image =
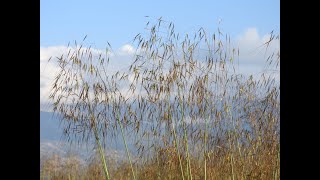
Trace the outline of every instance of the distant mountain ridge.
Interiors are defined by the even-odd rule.
[[[40,111],[40,158],[48,155],[57,154],[62,157],[68,156],[68,153],[76,153],[82,160],[86,160],[95,153],[94,144],[88,144],[90,145],[85,144],[81,146],[75,144],[71,145],[66,140],[63,135],[63,128],[60,124],[59,118],[52,112]],[[108,144],[110,146],[106,148],[106,156],[114,158],[118,160],[121,160],[125,158],[124,147],[123,142],[119,133],[118,132],[118,137],[114,140]],[[128,141],[129,149],[133,150],[133,143]]]
[[[62,128],[59,125],[59,120],[52,112],[48,112],[40,111],[40,141],[51,140],[56,141],[60,140],[63,134]]]

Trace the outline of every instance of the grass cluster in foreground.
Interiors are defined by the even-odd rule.
[[[99,155],[88,166],[82,167],[77,165],[76,161],[72,161],[63,168],[53,168],[52,162],[58,158],[49,159],[42,164],[41,176],[62,179],[205,179],[279,179],[280,159],[280,86],[274,74],[279,68],[280,52],[264,53],[266,60],[265,70],[259,74],[249,76],[239,73],[239,49],[233,48],[229,36],[221,33],[210,35],[201,27],[194,35],[181,37],[174,29],[174,24],[160,19],[152,26],[147,26],[148,31],[146,35],[138,34],[134,39],[136,51],[132,64],[125,70],[110,73],[108,66],[112,54],[111,47],[107,48],[105,55],[94,56],[89,48],[78,46],[58,58],[60,70],[55,79],[50,97],[53,102],[53,110],[60,115],[66,137],[75,137],[78,143],[86,143],[93,139]],[[104,151],[110,140],[119,129],[125,149],[127,160],[124,164],[116,164],[106,158]],[[127,145],[129,139],[134,142],[138,158],[134,158]],[[267,52],[269,45],[279,38],[271,34],[269,41],[264,44]]]
[[[207,179],[279,179],[279,155],[270,153],[253,155],[245,157],[237,156],[230,160],[230,155],[221,153],[220,157],[210,157],[207,161]],[[52,155],[43,160],[39,178],[41,179],[105,179],[103,168],[101,165],[99,158],[93,158],[84,165],[76,156],[72,156],[65,158],[60,157],[57,155]],[[138,179],[182,179],[180,171],[179,161],[174,148],[173,148],[159,150],[157,159],[155,158],[146,164],[135,166],[137,180]],[[109,159],[108,164],[110,176],[114,179],[133,179],[129,162],[116,163],[117,160]],[[193,175],[193,179],[204,179],[204,161],[196,158],[198,157],[191,157],[191,164]],[[185,162],[183,166],[186,172],[187,166]],[[233,167],[230,166],[233,160]],[[228,151],[227,149],[221,151]],[[232,174],[232,168],[234,172]]]

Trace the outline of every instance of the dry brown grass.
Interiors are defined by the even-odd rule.
[[[61,157],[55,155],[44,161],[40,175],[40,179],[48,179],[44,177],[50,177],[50,179],[102,179],[106,179],[100,162],[98,158],[94,159],[87,165],[81,165],[76,158],[72,157],[65,162],[61,161]],[[240,157],[235,157],[233,166],[234,170],[234,179],[275,179],[275,169],[279,171],[276,159],[278,155],[269,153],[271,154],[259,154],[254,156]],[[137,174],[137,179],[182,179],[181,177],[179,163],[175,148],[163,149],[158,152],[158,161],[155,159],[136,168]],[[207,170],[207,179],[232,179],[231,164],[230,154],[221,155],[216,157],[208,157]],[[132,179],[131,168],[130,164],[128,163],[117,164],[109,163],[110,176],[114,179],[124,180],[128,179]],[[191,157],[191,164],[193,175],[193,179],[204,179],[204,172],[203,161],[199,161],[196,157]],[[184,167],[186,167],[186,161],[183,157]]]
[[[75,135],[81,143],[86,143],[93,136],[100,151],[100,159],[84,170],[81,175],[76,175],[78,171],[66,172],[49,163],[49,174],[53,174],[50,169],[55,169],[55,174],[63,179],[67,177],[75,177],[87,179],[96,179],[108,177],[108,171],[111,179],[279,179],[280,159],[280,100],[280,86],[268,70],[273,70],[278,68],[280,60],[280,52],[275,52],[266,57],[266,70],[259,75],[251,76],[245,76],[238,73],[237,58],[239,54],[239,49],[233,48],[230,42],[230,37],[221,33],[210,35],[201,28],[192,36],[186,35],[182,37],[175,33],[174,24],[159,19],[155,25],[147,27],[149,33],[146,38],[140,34],[133,39],[138,48],[134,61],[127,70],[117,72],[111,75],[106,73],[109,60],[108,54],[105,56],[93,57],[89,49],[76,48],[74,52],[57,59],[62,71],[56,76],[50,97],[53,102],[55,112],[62,114],[66,136]],[[127,147],[128,163],[117,166],[104,159],[102,145],[111,137],[110,133],[119,128],[121,129],[124,144],[127,145],[125,133],[137,138],[135,142],[139,158],[133,162]],[[272,41],[278,38],[271,34],[270,40],[265,44],[266,49]],[[128,84],[127,90],[123,91],[123,84]],[[104,173],[101,172],[101,165],[102,161]],[[147,127],[142,124],[146,123],[152,124]],[[128,128],[134,130],[124,133]]]

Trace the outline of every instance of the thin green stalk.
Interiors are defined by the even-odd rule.
[[[228,132],[230,146],[231,156],[230,154],[231,166],[232,176],[232,180],[236,179],[234,177],[234,173],[233,160],[233,156],[231,144],[231,140],[230,129]]]
[[[172,126],[174,137],[174,145],[177,151],[179,163],[181,174],[183,180],[184,180],[183,166],[182,165],[180,154],[178,147],[178,140],[176,135],[175,126],[175,122],[173,118],[172,120],[173,128]],[[167,102],[169,102],[169,97],[167,94]],[[170,110],[170,104],[168,107],[168,113]],[[172,116],[168,116],[169,118]]]
[[[104,172],[106,176],[106,179],[109,180],[110,180],[110,178],[107,167],[104,153],[103,149],[100,142],[97,129],[95,125],[94,126],[94,133],[97,145],[98,145],[98,149],[99,151],[100,157],[102,161]]]
[[[207,166],[206,162],[207,156],[207,145],[206,147],[207,141],[208,131],[207,127],[208,125],[207,118],[205,118],[205,130],[204,145],[204,179],[206,180],[207,178]],[[208,98],[209,94],[207,94],[206,99],[207,103],[208,102]],[[211,115],[210,113],[208,118],[209,120],[211,119]]]
[[[231,164],[232,176],[232,180],[236,179],[234,177],[234,167],[233,162],[234,164],[233,154],[231,144],[231,133],[230,130],[228,134],[229,134],[230,147],[231,155],[230,154],[231,158],[230,156]],[[228,105],[226,108],[226,110],[229,115],[232,122],[233,127],[234,129],[233,134],[235,134],[235,126],[232,114],[232,112],[229,107]]]
[[[156,160],[158,168],[157,173],[157,178],[160,179],[161,175],[161,171],[160,167],[159,156],[158,152],[156,148],[156,146],[154,146],[154,151],[157,152],[156,155]]]
[[[232,180],[234,180],[235,179],[234,174],[233,160],[233,154],[231,152],[231,159],[232,173]]]
[[[120,120],[120,116],[118,112],[117,116],[117,120],[119,124],[121,131],[122,137],[125,145],[126,151],[128,157],[132,172],[133,178],[135,180],[136,180],[136,179],[132,163],[128,148],[124,134],[123,128],[121,123]]]
[[[172,119],[173,122],[172,123],[174,124],[173,129],[173,131],[175,139],[175,146],[177,150],[179,162],[180,169],[181,171],[182,179],[184,180],[184,176],[182,163],[179,150],[178,147],[178,141],[175,130],[175,126],[174,119]]]
[[[183,121],[184,135],[185,145],[187,157],[187,162],[188,176],[188,180],[190,175],[190,179],[192,180],[191,166],[189,153],[188,148],[188,141],[187,136],[186,123],[184,119],[184,110],[182,104],[183,106],[183,104],[180,94],[180,89],[178,84],[179,101],[181,110],[182,115],[181,113],[182,123]]]
[[[204,169],[205,167],[204,172],[204,179],[206,180],[207,178],[207,165],[206,161],[207,157],[207,145],[206,147],[208,133],[207,126],[207,120],[205,117],[205,130],[204,145]],[[211,116],[209,114],[209,120]]]
[[[94,134],[96,140],[97,146],[98,144],[98,149],[100,156],[100,158],[102,162],[105,175],[107,180],[110,180],[110,178],[108,170],[106,163],[104,152],[103,148],[100,142],[98,131],[97,127],[96,126],[95,118],[92,111],[91,106],[89,106],[89,112],[91,115],[91,120],[93,124],[93,128]]]

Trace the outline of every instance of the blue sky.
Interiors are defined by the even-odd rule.
[[[273,29],[277,35],[280,30],[280,0],[269,0],[259,1],[237,0],[211,1],[197,0],[171,1],[167,0],[155,1],[139,0],[131,1],[117,0],[113,1],[99,0],[40,0],[40,104],[47,104],[51,84],[58,66],[52,62],[48,62],[48,58],[60,56],[68,51],[66,46],[68,42],[81,41],[87,35],[84,45],[90,45],[97,52],[104,50],[107,46],[108,40],[118,55],[113,58],[112,70],[114,70],[125,67],[132,59],[134,48],[129,42],[139,33],[145,33],[145,24],[150,20],[154,20],[160,17],[165,20],[174,22],[175,26],[175,32],[179,32],[182,36],[186,33],[192,34],[202,27],[210,34],[217,32],[218,22],[220,18],[222,20],[219,26],[221,30],[231,36],[231,38],[240,49],[240,56],[239,58],[242,63],[239,67],[239,71],[246,73],[258,73],[262,71],[264,66],[265,60],[264,51],[257,48],[267,41],[270,36],[268,35]],[[268,48],[272,51],[276,50],[280,50],[279,41]]]
[[[114,1],[98,0],[40,0],[40,45],[43,47],[61,45],[66,45],[69,41],[80,40],[86,35],[88,35],[88,42],[93,43],[98,48],[105,48],[108,40],[112,46],[118,48],[127,43],[137,34],[144,31],[144,26],[148,20],[145,16],[147,15],[154,18],[163,17],[163,19],[174,22],[177,30],[182,33],[197,30],[200,26],[210,31],[216,30],[219,18],[222,18],[221,28],[227,33],[234,37],[243,32],[248,28],[256,28],[259,34],[266,34],[273,30],[279,33],[280,27],[280,0],[274,0],[255,1],[241,0],[226,0],[222,1],[206,0],[190,0],[178,1],[164,0],[158,1],[142,0],[130,1],[118,0]]]

